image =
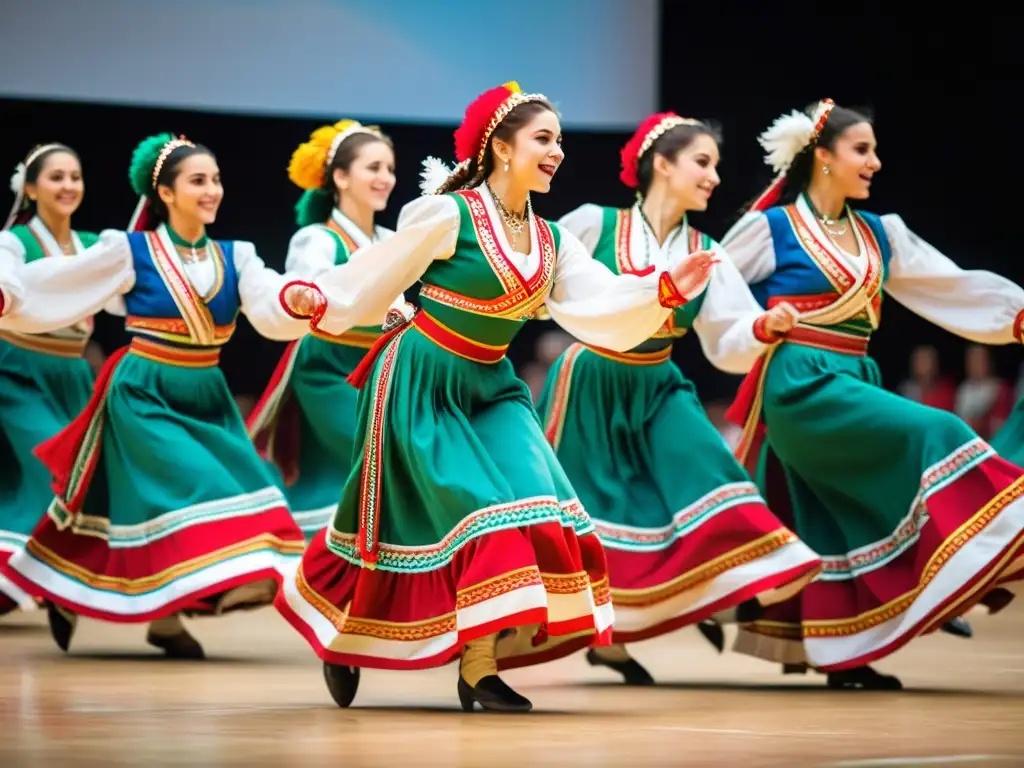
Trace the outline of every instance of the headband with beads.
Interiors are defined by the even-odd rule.
[[[625,185],[631,188],[635,188],[639,186],[638,171],[639,163],[642,158],[659,138],[667,132],[681,125],[704,125],[699,120],[681,117],[673,112],[665,112],[651,115],[641,123],[629,141],[625,144],[620,153],[621,164],[620,179]]]
[[[195,143],[187,139],[183,134],[178,137],[170,139],[162,145],[150,176],[151,187],[154,192],[157,188],[157,182],[161,171],[167,160],[174,151],[182,147],[195,148]],[[149,194],[140,194],[138,201],[127,226],[127,231],[131,232],[146,231],[152,229],[154,225],[150,212],[151,202]]]
[[[155,191],[157,187],[157,181],[163,166],[170,155],[179,148],[184,147],[194,148],[195,144],[183,136],[180,136],[165,143],[160,152],[154,165],[152,176],[152,187]]]
[[[293,152],[288,169],[289,179],[299,187],[306,190],[316,190],[322,188],[326,180],[326,174],[343,142],[350,137],[357,134],[367,134],[379,139],[384,137],[378,126],[366,126],[354,120],[344,119],[332,125],[319,127],[311,134],[310,139],[304,142]]]
[[[797,111],[779,117],[757,139],[766,153],[764,160],[767,165],[771,166],[776,175],[774,179],[751,206],[750,211],[762,211],[773,206],[778,199],[792,164],[798,155],[808,147],[816,143],[822,132],[835,105],[832,99],[826,98],[819,101],[812,115]]]
[[[55,149],[67,149],[66,145],[59,143],[48,143],[36,147],[30,151],[25,160],[17,165],[15,171],[10,180],[10,188],[15,197],[14,202],[2,230],[7,230],[16,224],[26,205],[24,190],[26,182],[27,169],[43,154]]]
[[[456,132],[456,159],[460,162],[467,161],[475,154],[478,165],[483,163],[488,142],[494,131],[515,107],[527,103],[547,100],[544,95],[523,93],[517,81],[510,81],[502,85],[483,93],[468,107],[462,124]]]
[[[333,162],[339,148],[346,139],[355,134],[368,134],[380,138],[381,134],[380,130],[373,126],[364,126],[355,121],[354,124],[343,130],[336,135],[332,141],[326,157],[325,167],[330,167]]]

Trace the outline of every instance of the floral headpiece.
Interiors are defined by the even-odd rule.
[[[690,118],[683,118],[672,112],[664,112],[651,115],[642,122],[631,138],[622,148],[620,154],[622,168],[620,174],[620,179],[626,186],[634,189],[639,186],[638,171],[639,163],[642,158],[659,138],[667,132],[680,125],[702,125],[700,121]]]
[[[288,168],[289,179],[299,187],[306,190],[314,190],[322,188],[326,181],[327,169],[331,166],[339,148],[346,139],[355,134],[368,134],[381,139],[382,134],[378,126],[365,126],[355,120],[343,119],[331,126],[323,126],[317,129],[310,135],[310,139],[299,146],[292,155]]]
[[[816,143],[835,105],[833,99],[825,98],[820,101],[811,116],[799,111],[794,111],[787,115],[783,115],[776,119],[771,126],[760,135],[758,141],[766,152],[765,161],[777,175],[751,207],[751,211],[762,211],[773,206],[778,199],[789,170],[796,157],[809,146]]]
[[[487,145],[494,131],[513,109],[522,104],[547,100],[543,94],[524,94],[516,81],[510,81],[478,95],[467,108],[462,122],[454,133],[455,155],[458,165],[451,170],[439,159],[430,157],[424,160],[421,185],[422,194],[433,194],[454,173],[468,167],[474,159],[479,167],[484,161]]]
[[[173,152],[182,147],[193,148],[197,145],[183,135],[176,136],[170,133],[162,133],[144,139],[134,150],[129,170],[129,178],[133,191],[140,196],[128,226],[128,231],[145,231],[152,228],[149,212],[152,197],[156,194],[157,184],[162,169]]]

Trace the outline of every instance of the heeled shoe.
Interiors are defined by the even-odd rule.
[[[724,652],[724,646],[725,640],[723,628],[719,623],[711,619],[698,622],[697,629],[702,635],[716,650],[720,654]]]
[[[77,615],[62,610],[50,601],[46,605],[48,622],[51,635],[57,645],[62,651],[67,652],[77,624]]]
[[[631,658],[624,661],[614,661],[602,657],[591,647],[586,654],[586,659],[591,666],[604,666],[618,673],[623,676],[625,684],[631,686],[647,686],[654,685],[655,681],[648,671],[638,662]]]
[[[189,632],[185,631],[174,635],[158,635],[151,632],[147,633],[146,642],[151,645],[164,651],[167,658],[182,660],[205,660],[205,650]]]
[[[1009,605],[1015,598],[1014,593],[1007,589],[1002,587],[996,587],[988,592],[978,603],[988,608],[989,615],[993,615],[1001,611]]]
[[[852,689],[861,688],[867,690],[902,690],[902,682],[897,677],[882,674],[868,666],[863,666],[847,670],[827,673],[827,686],[832,689]]]
[[[324,678],[330,695],[337,705],[342,708],[349,708],[355,697],[360,683],[360,668],[333,664],[324,661],[323,666]]]
[[[941,631],[954,636],[969,639],[973,637],[973,629],[970,623],[961,617],[955,617],[941,626]]]
[[[479,703],[484,710],[500,712],[529,712],[532,708],[532,702],[515,691],[509,686],[497,675],[488,675],[484,677],[474,686],[470,686],[460,673],[457,688],[458,695],[463,712],[473,712],[475,703]]]

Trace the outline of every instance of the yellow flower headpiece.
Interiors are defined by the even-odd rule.
[[[344,119],[331,126],[323,126],[317,129],[311,134],[310,139],[299,146],[292,155],[288,169],[289,179],[302,189],[312,190],[321,188],[325,182],[325,175],[333,160],[342,142],[350,136],[357,133],[366,133],[380,138],[382,134],[377,126],[365,126],[354,120]]]

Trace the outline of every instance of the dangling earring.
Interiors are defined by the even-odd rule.
[[[509,171],[509,163],[507,159],[504,163],[504,171],[507,172]]]
[[[823,167],[823,173],[828,176],[831,172],[830,167],[826,165],[826,166]]]

